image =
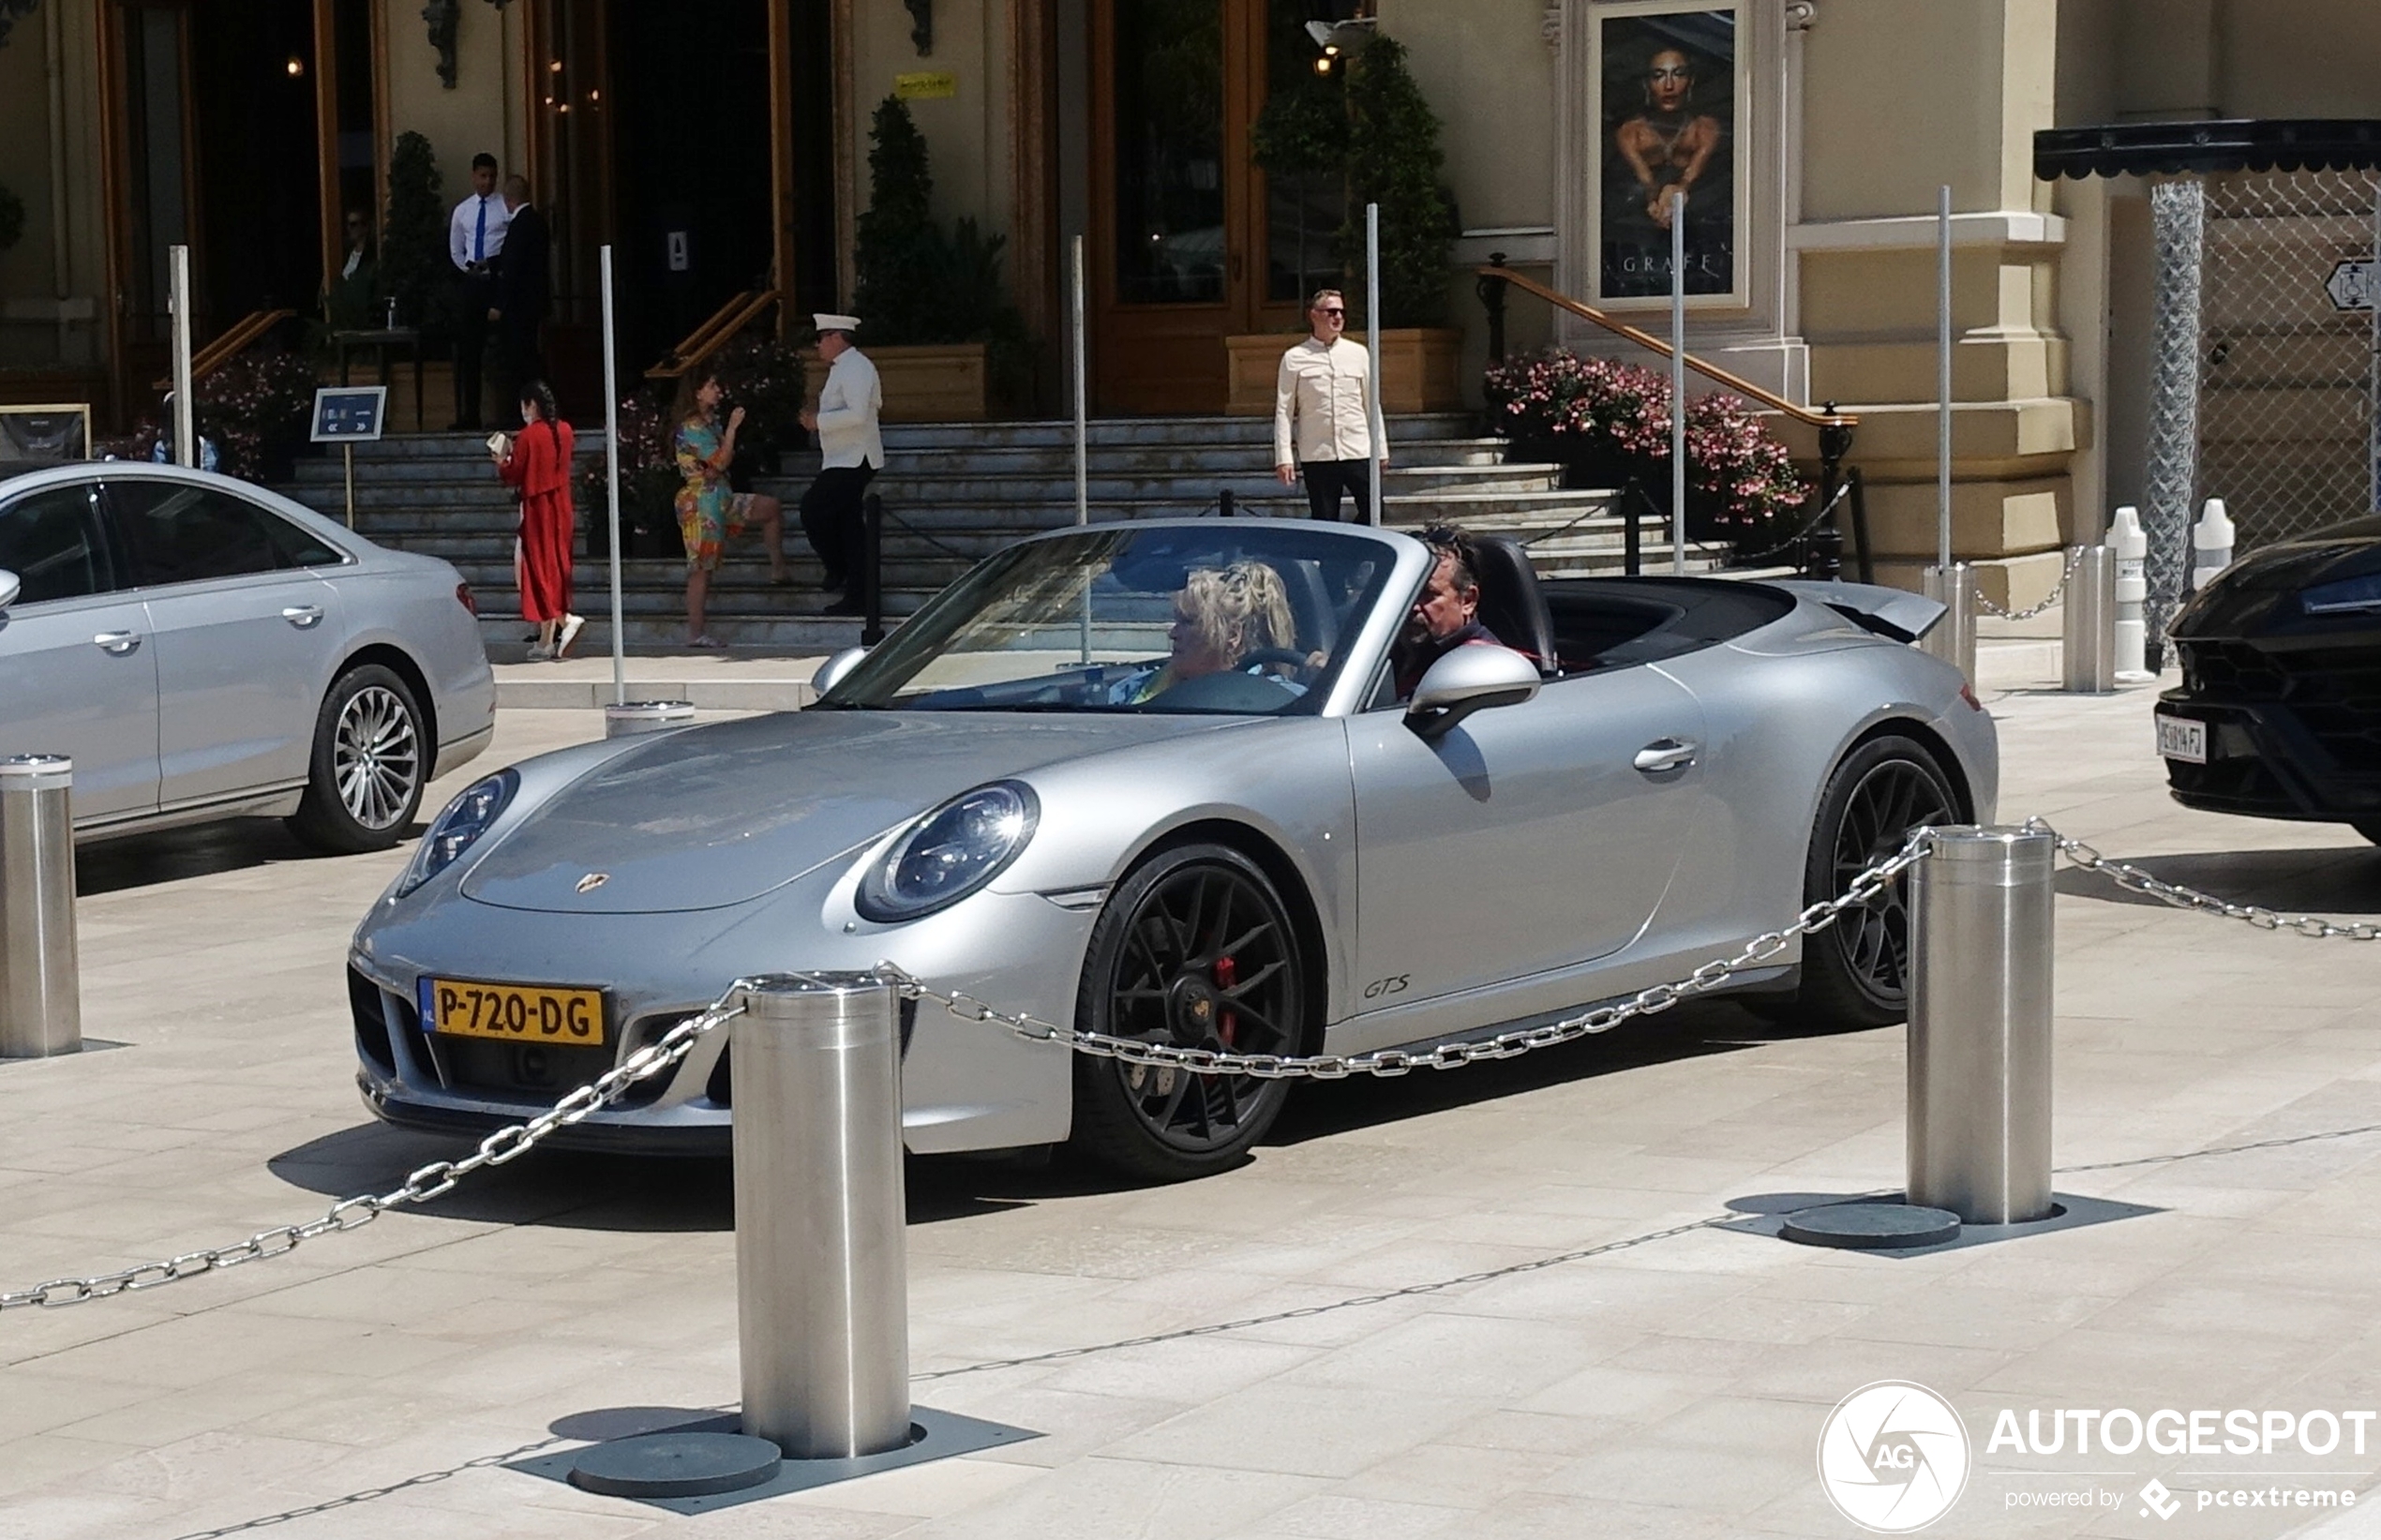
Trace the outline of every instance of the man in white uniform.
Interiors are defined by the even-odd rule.
[[[857,347],[852,336],[861,322],[852,315],[814,314],[820,357],[831,365],[816,411],[806,410],[800,416],[803,426],[819,434],[823,471],[801,499],[801,517],[804,533],[825,567],[824,588],[845,592],[824,614],[862,614],[866,596],[864,584],[853,580],[863,555],[863,498],[866,487],[886,458],[879,426],[882,398],[877,369]]]
[[[1366,350],[1344,338],[1345,301],[1338,290],[1322,290],[1310,305],[1310,336],[1284,352],[1278,373],[1275,422],[1275,471],[1282,485],[1293,485],[1303,471],[1312,518],[1337,521],[1343,491],[1355,495],[1357,522],[1369,519],[1374,460],[1386,467],[1386,439],[1375,449],[1370,429],[1371,384]]]

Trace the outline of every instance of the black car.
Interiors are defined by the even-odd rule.
[[[2381,516],[2345,523],[2257,550],[2225,570],[2179,611],[2169,630],[2179,654],[2183,684],[2162,695],[2157,710],[2158,743],[2176,800],[2193,808],[2256,816],[2345,823],[2381,844]]]

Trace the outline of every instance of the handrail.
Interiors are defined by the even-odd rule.
[[[777,291],[746,291],[727,302],[646,372],[647,380],[677,380],[701,364],[782,299]]]
[[[281,322],[296,314],[289,308],[252,311],[193,354],[190,370],[193,385],[223,366]],[[156,381],[153,389],[172,390],[173,381],[171,376]]]
[[[1670,343],[1505,266],[1492,264],[1476,269],[1478,276],[1506,282],[1611,333],[1651,350],[1667,359],[1672,355]],[[1792,402],[1766,389],[1688,353],[1683,359],[1685,366],[1726,388],[1814,427],[1855,426],[1860,419],[1853,413],[1816,411]]]

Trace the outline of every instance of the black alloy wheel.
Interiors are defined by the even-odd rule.
[[[1309,1012],[1304,962],[1287,905],[1263,869],[1229,846],[1201,844],[1162,851],[1120,881],[1094,927],[1078,997],[1078,1028],[1150,1042],[1247,1054],[1295,1054],[1305,1051]],[[1090,1159],[1134,1177],[1170,1181],[1207,1174],[1236,1163],[1277,1118],[1289,1092],[1288,1081],[1209,1073],[1077,1055],[1074,1146]]]
[[[1912,829],[1962,822],[1957,797],[1933,753],[1911,739],[1886,735],[1860,744],[1838,765],[1822,796],[1806,864],[1804,904],[1821,903],[1846,891],[1862,873],[1898,853]],[[1910,932],[1907,872],[1866,904],[1845,910],[1832,925],[1804,940],[1802,978],[1790,1014],[1804,1025],[1873,1027],[1907,1019]]]

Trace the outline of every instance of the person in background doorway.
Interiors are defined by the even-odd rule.
[[[455,412],[450,431],[476,431],[480,426],[482,368],[488,337],[490,314],[497,309],[497,266],[504,246],[509,211],[498,192],[498,163],[493,156],[482,152],[472,160],[472,194],[457,203],[450,221],[450,258],[459,281],[454,372]]]
[[[497,329],[499,364],[504,380],[517,389],[545,378],[540,332],[551,300],[549,232],[543,212],[532,203],[528,181],[517,174],[504,179],[502,195],[508,215],[497,277],[497,301],[487,319]]]
[[[1285,351],[1278,370],[1275,421],[1275,471],[1282,486],[1294,485],[1303,472],[1312,518],[1337,521],[1343,493],[1355,496],[1356,522],[1369,522],[1375,461],[1386,468],[1387,443],[1373,445],[1371,428],[1372,386],[1366,350],[1344,338],[1345,301],[1338,290],[1320,290],[1309,307],[1311,335]]]
[[[801,498],[801,517],[804,534],[826,568],[822,587],[844,593],[822,613],[853,616],[864,611],[865,585],[854,580],[864,555],[863,501],[866,487],[886,460],[879,425],[882,399],[877,369],[858,348],[853,335],[861,323],[856,316],[815,313],[819,356],[831,366],[816,410],[805,409],[801,415],[801,426],[819,434],[822,471]]]
[[[375,312],[377,279],[376,249],[369,218],[362,209],[348,209],[343,216],[344,249],[341,264],[325,284],[323,302],[324,319],[333,330],[367,330],[378,324],[381,319]]]
[[[175,392],[167,392],[162,399],[160,423],[157,436],[151,448],[150,460],[159,464],[177,464],[178,423]],[[199,450],[195,462],[197,469],[211,472],[218,471],[219,457],[217,444],[202,432],[198,434]]]
[[[675,501],[686,560],[687,646],[712,650],[725,646],[706,632],[707,606],[711,576],[720,565],[725,543],[749,526],[759,526],[770,562],[771,584],[788,583],[783,549],[782,505],[775,497],[733,492],[727,475],[746,411],[739,405],[730,411],[723,428],[718,416],[724,392],[715,374],[698,367],[681,376],[674,446],[675,462],[684,481]]]
[[[520,514],[516,550],[517,579],[524,619],[537,626],[537,636],[528,655],[531,662],[567,657],[585,622],[572,611],[574,510],[570,476],[576,440],[570,426],[560,418],[554,396],[544,381],[525,381],[518,391],[522,428],[493,453],[501,478],[518,491]]]

